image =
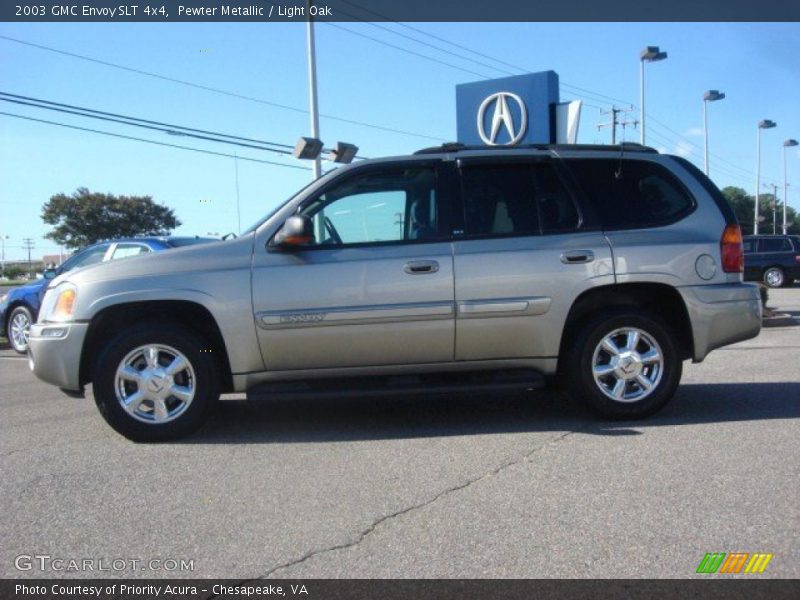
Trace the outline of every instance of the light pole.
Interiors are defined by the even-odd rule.
[[[315,42],[313,21],[310,13],[313,0],[307,0],[307,42],[309,91],[309,105],[311,124],[311,137],[319,140],[319,115],[318,110],[317,87],[315,52]],[[320,178],[321,172],[321,158],[318,156],[314,158],[312,174],[314,179]]]
[[[756,236],[759,232],[759,212],[760,190],[760,158],[761,136],[761,129],[768,129],[776,127],[776,123],[768,119],[758,122],[757,133],[757,151],[756,192],[754,212],[754,227],[753,232]]]
[[[663,60],[667,58],[667,52],[661,52],[658,46],[648,46],[643,49],[640,54],[640,121],[641,125],[640,136],[640,144],[645,145],[645,107],[644,84],[644,66],[645,62],[654,62]]]
[[[705,173],[707,177],[709,174],[709,164],[708,141],[708,130],[707,107],[709,102],[721,100],[725,98],[725,94],[720,92],[717,90],[710,90],[705,92],[703,97],[704,103],[704,138],[705,142],[704,147],[704,155]]]
[[[793,147],[798,146],[798,141],[794,139],[787,139],[783,144],[783,155],[784,177],[784,188],[783,211],[782,231],[783,235],[787,235],[787,205],[788,193],[787,170],[786,149],[789,147]]]

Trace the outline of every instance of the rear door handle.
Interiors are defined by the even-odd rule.
[[[588,263],[594,261],[594,253],[589,250],[576,250],[562,253],[560,257],[561,262],[567,264],[573,264]]]
[[[439,269],[439,263],[434,260],[423,260],[419,261],[412,261],[405,264],[403,268],[406,273],[414,275],[417,274],[428,274],[437,272]]]

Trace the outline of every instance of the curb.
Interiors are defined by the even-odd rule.
[[[792,315],[784,313],[775,313],[769,317],[762,317],[762,327],[780,327],[796,325],[798,323]]]

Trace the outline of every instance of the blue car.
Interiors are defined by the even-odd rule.
[[[7,336],[11,347],[18,352],[23,354],[27,352],[30,325],[36,321],[43,296],[49,281],[64,272],[97,263],[190,245],[217,241],[216,238],[184,237],[154,237],[132,238],[101,242],[86,247],[72,256],[56,269],[49,269],[44,272],[44,278],[33,281],[26,285],[9,290],[6,294],[0,295],[0,336]]]

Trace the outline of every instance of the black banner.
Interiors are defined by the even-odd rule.
[[[794,599],[800,596],[799,580],[713,579],[698,575],[698,579],[676,580],[250,580],[149,580],[81,579],[0,580],[0,598],[7,600],[85,600],[91,598],[102,600],[243,600],[247,599],[270,600],[286,598],[321,600],[531,600],[538,598],[580,600],[594,600],[598,597],[636,599],[699,597],[708,600]]]
[[[671,0],[667,2],[645,2],[637,0],[436,0],[314,0],[309,3],[305,0],[176,0],[132,0],[128,2],[117,0],[85,0],[78,2],[59,0],[4,0],[0,5],[0,21],[18,22],[302,22],[311,17],[317,20],[345,22],[356,21],[406,21],[479,22],[628,21],[742,21],[763,22],[800,20],[800,3],[789,0]]]

